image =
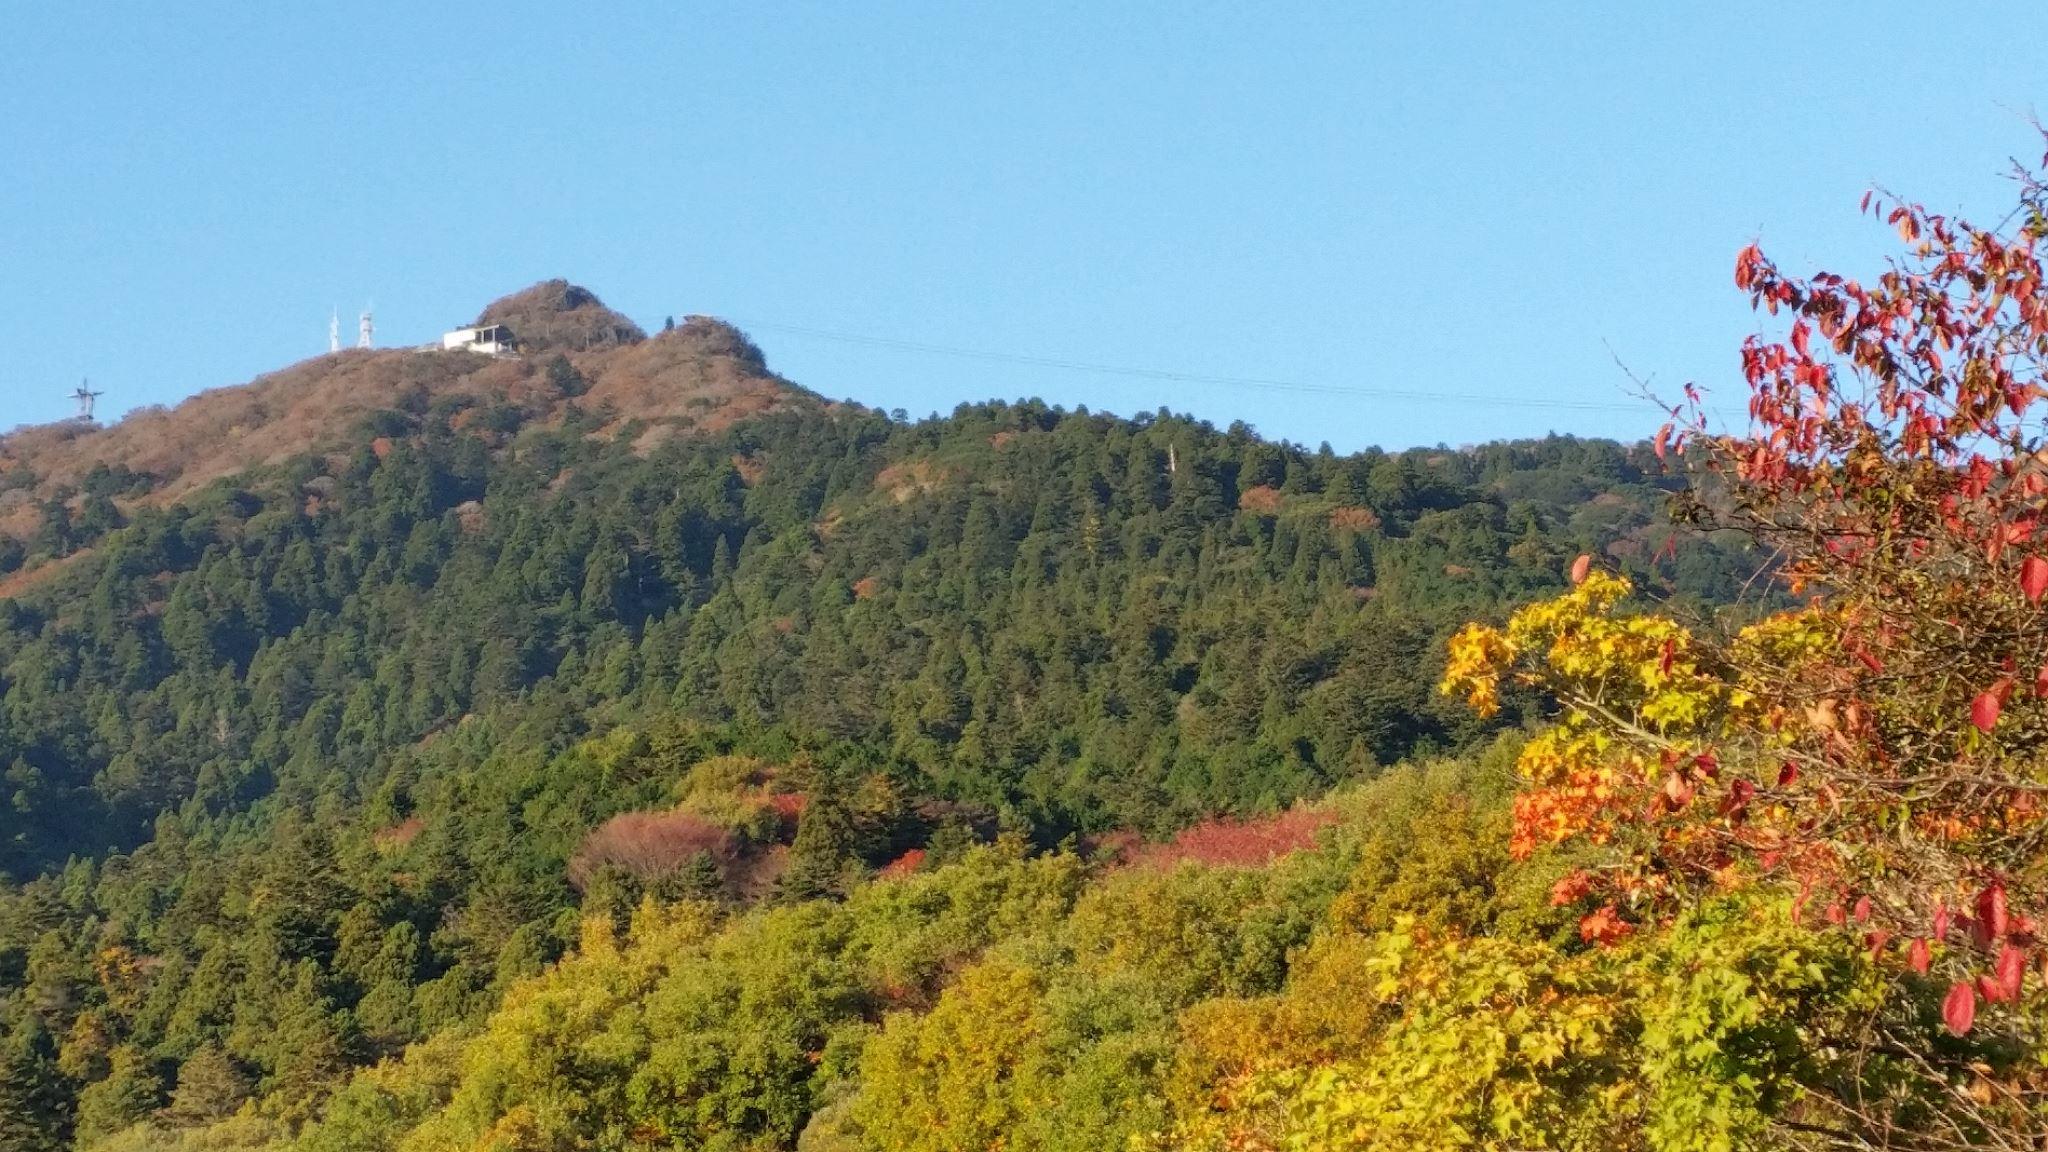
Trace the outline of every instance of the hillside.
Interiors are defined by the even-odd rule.
[[[1007,875],[1194,857],[1238,868],[1313,841],[1326,817],[1277,814],[1425,754],[1474,751],[1544,710],[1530,694],[1486,720],[1434,693],[1451,630],[1563,588],[1572,556],[1591,551],[1674,605],[1704,611],[1737,598],[1755,563],[1737,547],[1682,533],[1664,507],[1683,482],[1646,447],[1559,437],[1459,451],[1319,453],[1164,413],[1128,419],[1021,403],[976,404],[915,424],[819,399],[775,377],[743,335],[707,319],[639,340],[578,295],[546,285],[484,314],[525,317],[538,305],[580,313],[549,338],[589,344],[511,359],[395,351],[330,356],[101,431],[27,430],[6,441],[18,505],[38,517],[0,604],[0,879],[0,1101],[34,1099],[81,1148],[116,1139],[256,1147],[304,1131],[317,1147],[362,1148],[340,1091],[356,1073],[432,1037],[444,1055],[542,987],[526,983],[643,904],[695,903],[738,934],[702,978],[725,982],[761,933],[881,931],[827,909],[893,879],[972,860]],[[860,1039],[888,1011],[931,1005],[952,965],[996,938],[979,929],[930,957],[875,961],[774,1052],[733,1057],[773,1071],[773,1085],[735,1078],[658,1122],[719,1102],[676,1147],[787,1148],[845,1077]],[[1279,989],[1277,952],[1306,941],[1326,902],[1300,893],[1263,905],[1257,973],[1225,988]],[[574,1137],[595,1147],[669,1146],[601,1135],[634,1111],[620,1105]],[[1074,872],[1041,911],[1060,917],[1078,891]]]
[[[771,373],[757,348],[728,323],[697,316],[651,338],[586,290],[559,280],[545,282],[487,305],[478,322],[508,323],[521,338],[523,355],[505,358],[417,349],[348,350],[307,360],[242,385],[206,391],[170,408],[142,409],[107,427],[66,423],[21,428],[0,437],[0,533],[21,543],[19,552],[0,547],[0,574],[72,552],[94,534],[87,504],[102,496],[119,509],[168,503],[223,478],[297,457],[341,452],[378,413],[453,413],[452,426],[499,438],[525,425],[557,426],[573,408],[596,422],[592,431],[605,436],[636,423],[643,451],[683,429],[717,429],[750,416],[818,399]]]

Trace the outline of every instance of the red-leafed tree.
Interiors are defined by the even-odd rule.
[[[722,873],[738,858],[738,843],[731,832],[699,816],[684,812],[629,812],[614,817],[589,833],[569,862],[569,877],[579,890],[587,887],[605,869],[615,869],[640,882],[654,882],[678,873],[702,857]]]
[[[2032,922],[2048,899],[2048,614],[2041,602],[2048,579],[2048,301],[2039,244],[2048,233],[2048,193],[2037,170],[2018,171],[2019,205],[2000,228],[1981,228],[1873,194],[1863,204],[1897,230],[1907,254],[1869,284],[1830,273],[1793,277],[1752,245],[1738,256],[1734,280],[1761,310],[1788,322],[1779,341],[1753,336],[1742,350],[1753,424],[1743,435],[1711,433],[1695,402],[1675,440],[1717,477],[1726,499],[1708,519],[1749,532],[1782,560],[1781,578],[1817,605],[1833,643],[1807,658],[1776,664],[1751,659],[1737,671],[1784,708],[1769,720],[1783,755],[1768,799],[1796,807],[1802,817],[1785,849],[1820,846],[1843,888],[1832,893],[1909,938],[1937,934],[1938,918],[1969,931],[1988,961],[2009,944],[2033,949]]]
[[[1516,848],[1583,839],[1611,848],[1604,863],[1559,885],[1559,902],[1587,900],[1586,938],[1619,941],[1699,891],[1781,883],[1801,894],[1794,908],[1820,930],[1854,932],[1907,989],[1856,1037],[1815,1038],[1816,1043],[1863,1043],[1954,1106],[1909,1119],[1881,1099],[1839,1100],[1842,1147],[2048,1147],[2048,1076],[2017,1052],[2044,1051],[2041,924],[2048,915],[2048,424],[2048,293],[2040,247],[2048,235],[2048,160],[2016,169],[2017,207],[1994,227],[1979,227],[1876,193],[1863,206],[1897,231],[1905,251],[1874,279],[1788,273],[1753,244],[1738,255],[1734,281],[1769,320],[1741,351],[1751,420],[1740,433],[1713,429],[1694,389],[1655,440],[1658,453],[1683,452],[1702,480],[1685,513],[1703,525],[1749,533],[1772,559],[1772,572],[1803,605],[1731,634],[1625,610],[1626,582],[1578,565],[1567,597],[1523,611],[1506,629],[1470,628],[1454,642],[1446,687],[1489,709],[1505,676],[1537,685],[1561,704],[1560,722],[1524,754]],[[1968,1041],[1940,1051],[1942,1028]]]
[[[1138,862],[1157,867],[1171,867],[1188,860],[1213,866],[1260,867],[1291,853],[1315,847],[1319,831],[1335,821],[1333,812],[1307,807],[1297,807],[1284,812],[1249,820],[1216,818],[1186,828],[1165,843],[1148,846],[1137,854]]]

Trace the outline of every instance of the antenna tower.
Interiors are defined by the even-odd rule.
[[[92,422],[95,403],[101,392],[90,389],[89,380],[85,380],[71,396],[78,405],[78,420],[85,422]]]
[[[368,349],[373,347],[373,325],[372,312],[367,308],[360,314],[357,348]]]
[[[338,353],[341,349],[339,330],[338,308],[331,313],[329,331],[329,354]]]

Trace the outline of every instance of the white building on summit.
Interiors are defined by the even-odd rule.
[[[466,351],[495,356],[512,354],[517,352],[516,338],[510,328],[502,323],[454,330],[443,335],[440,346],[443,351]]]

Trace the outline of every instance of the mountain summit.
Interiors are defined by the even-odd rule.
[[[440,421],[454,427],[481,426],[505,442],[522,426],[558,424],[575,412],[600,435],[631,433],[640,452],[690,430],[715,430],[761,412],[818,403],[818,397],[771,373],[760,350],[735,326],[697,315],[653,337],[581,286],[556,278],[501,298],[482,310],[481,323],[502,323],[513,329],[521,352],[497,357],[435,346],[344,351],[312,358],[240,385],[209,390],[171,407],[143,408],[108,426],[70,422],[24,427],[0,436],[0,539],[30,540],[54,518],[76,513],[115,471],[114,500],[123,505],[168,503],[219,479],[307,454],[341,452],[367,422],[395,437]]]
[[[635,344],[647,339],[645,332],[627,317],[605,306],[593,292],[563,279],[551,279],[500,299],[487,306],[478,317],[477,325],[503,324],[511,328],[524,350],[529,352],[552,351],[581,351]]]

